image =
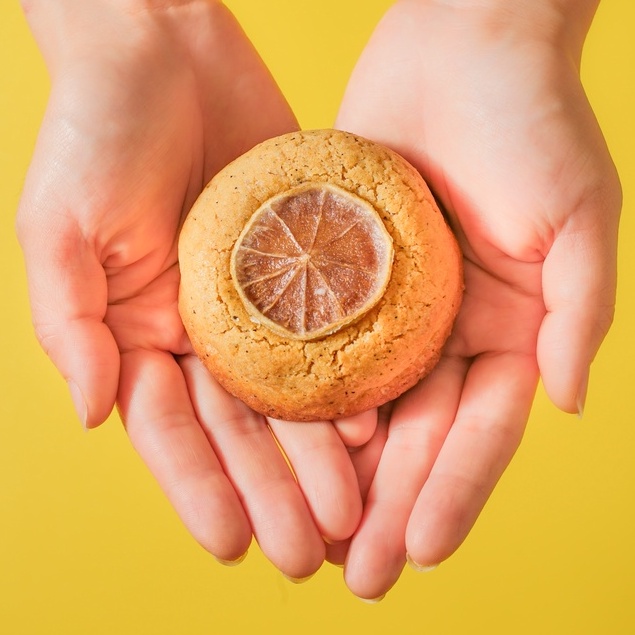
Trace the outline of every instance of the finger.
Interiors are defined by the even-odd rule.
[[[362,447],[349,449],[351,462],[357,476],[357,481],[362,501],[365,502],[381,456],[388,434],[388,425],[392,408],[392,402],[378,409],[377,423],[373,437]],[[340,566],[344,565],[352,539],[326,544],[326,560],[331,563]]]
[[[111,333],[103,322],[107,306],[107,284],[105,274],[91,246],[84,238],[72,218],[64,216],[60,209],[54,209],[54,197],[44,199],[32,196],[34,191],[26,189],[21,203],[17,226],[18,234],[25,258],[33,323],[37,339],[68,384],[76,411],[85,428],[95,427],[107,418],[115,403],[119,374],[119,352]]]
[[[132,444],[152,473],[189,531],[202,546],[220,560],[227,562],[237,561],[248,549],[252,536],[250,524],[237,494],[224,471],[196,417],[182,372],[172,355],[160,352],[136,351],[123,354],[119,404],[121,415]]]
[[[359,447],[349,448],[350,457],[357,476],[359,489],[363,502],[365,503],[381,457],[388,435],[389,424],[394,405],[394,401],[382,406],[377,410],[376,423],[373,436],[364,445]]]
[[[372,409],[359,414],[334,420],[333,424],[339,435],[344,445],[352,448],[361,446],[368,442],[374,434],[377,423],[377,409]]]
[[[468,373],[456,418],[412,511],[407,527],[406,544],[409,557],[415,568],[436,565],[451,555],[465,539],[503,472],[511,460],[521,440],[529,414],[539,374],[532,355],[502,353],[482,356],[474,361]]]
[[[356,529],[361,517],[362,503],[355,471],[348,452],[333,426],[330,422],[301,423],[268,419],[273,433],[289,460],[317,527],[326,541],[340,541],[350,537]]]
[[[537,353],[541,373],[546,391],[555,404],[566,412],[582,414],[586,396],[590,365],[612,322],[614,312],[616,291],[617,213],[619,203],[615,202],[601,213],[594,212],[592,221],[586,223],[582,214],[571,221],[558,235],[544,262],[543,271],[544,299],[547,313],[540,328]]]
[[[335,543],[326,543],[326,549],[325,560],[333,565],[344,568],[346,559],[350,545],[351,538]]]
[[[443,358],[433,372],[395,404],[386,441],[373,482],[368,493],[362,522],[351,543],[345,567],[345,580],[352,592],[360,597],[372,599],[382,596],[397,580],[406,561],[405,533],[410,513],[437,456],[456,412],[465,373],[465,364],[453,358]]]
[[[256,538],[264,554],[286,575],[292,578],[301,579],[313,574],[322,564],[324,557],[324,544],[300,489],[297,484],[264,419],[222,389],[211,377],[199,360],[191,355],[180,360],[197,414],[219,459],[241,500]]]

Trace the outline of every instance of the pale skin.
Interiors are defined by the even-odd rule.
[[[407,556],[416,569],[434,566],[452,554],[463,541],[520,442],[539,376],[553,402],[566,412],[583,414],[590,364],[613,318],[616,277],[616,243],[621,192],[616,172],[578,78],[582,43],[598,3],[593,1],[528,2],[426,2],[407,0],[397,3],[382,21],[353,73],[336,125],[373,138],[398,150],[416,166],[430,184],[457,233],[464,253],[466,298],[440,366],[414,390],[395,404],[385,445],[365,504],[364,516],[348,550],[345,576],[350,589],[365,597],[381,596],[396,580]]]
[[[176,239],[183,217],[207,180],[230,160],[263,139],[298,128],[294,115],[228,10],[216,2],[23,0],[24,11],[52,76],[52,92],[20,204],[17,228],[27,264],[35,332],[70,387],[78,414],[88,429],[103,423],[116,402],[131,440],[195,539],[222,562],[238,561],[255,535],[265,555],[286,575],[297,580],[313,574],[325,559],[345,564],[345,581],[354,594],[370,600],[381,597],[397,580],[407,558],[419,570],[442,562],[461,545],[520,442],[539,376],[557,407],[578,414],[584,405],[589,366],[611,322],[615,295],[616,238],[621,197],[618,177],[579,81],[579,54],[597,4],[596,0],[510,0],[400,1],[385,16],[353,72],[336,125],[396,148],[417,167],[432,187],[458,236],[465,255],[465,301],[438,369],[410,392],[386,408],[345,421],[302,424],[264,420],[219,388],[194,357],[176,310],[178,275]],[[294,480],[271,431],[296,470]]]
[[[176,308],[179,277],[175,242],[183,217],[206,182],[222,166],[263,139],[298,128],[296,120],[263,65],[229,12],[217,3],[165,3],[163,8],[146,7],[134,2],[24,2],[25,12],[52,75],[52,92],[20,204],[18,230],[27,265],[34,324],[39,340],[70,386],[78,414],[88,429],[103,423],[116,402],[130,439],[194,537],[223,563],[242,558],[254,534],[267,557],[288,576],[302,579],[324,563],[324,539],[335,541],[351,536],[360,519],[361,499],[348,453],[331,422],[293,431],[287,450],[292,461],[302,457],[299,475],[310,472],[299,488],[264,420],[220,389],[193,356]],[[316,470],[324,475],[321,479],[310,478]]]

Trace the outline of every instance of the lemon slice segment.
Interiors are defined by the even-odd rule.
[[[390,279],[393,259],[392,239],[376,210],[367,202],[348,191],[327,183],[311,183],[302,185],[270,198],[249,219],[234,246],[231,256],[231,275],[241,300],[253,320],[264,325],[277,334],[291,339],[312,340],[333,333],[358,319],[375,305],[383,295]]]

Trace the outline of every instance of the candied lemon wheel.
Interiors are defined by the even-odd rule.
[[[368,203],[350,192],[326,183],[310,183],[293,188],[266,201],[250,218],[234,246],[231,258],[231,274],[240,298],[253,319],[280,335],[294,339],[311,340],[333,333],[356,320],[377,304],[384,293],[390,278],[393,258],[392,240],[376,210]]]

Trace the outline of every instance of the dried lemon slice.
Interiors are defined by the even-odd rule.
[[[376,304],[384,293],[390,278],[393,258],[392,240],[376,210],[368,203],[350,192],[326,183],[312,183],[299,186],[267,200],[250,218],[234,246],[231,257],[231,274],[238,293],[251,317],[280,335],[294,339],[311,340],[332,333],[356,320]]]

